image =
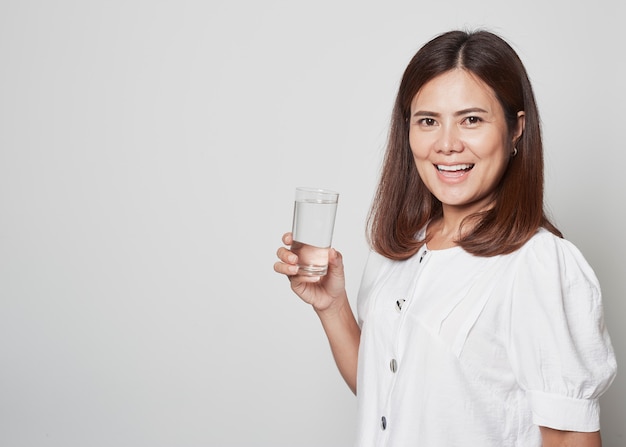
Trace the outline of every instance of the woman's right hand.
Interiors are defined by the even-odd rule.
[[[329,252],[328,270],[326,276],[305,276],[297,275],[298,269],[298,256],[287,247],[280,247],[277,252],[279,261],[274,264],[274,271],[286,275],[290,282],[292,290],[305,302],[312,305],[317,312],[325,312],[330,310],[337,309],[347,301],[343,263],[341,254],[332,247]],[[292,233],[283,234],[282,242],[289,247],[293,242]]]
[[[277,252],[279,261],[274,264],[274,271],[286,275],[290,282],[292,290],[305,302],[312,305],[321,321],[330,344],[334,359],[342,376],[352,391],[356,394],[356,383],[359,345],[360,341],[360,328],[355,318],[346,294],[343,262],[341,254],[332,248],[329,251],[329,258],[327,274],[321,277],[298,276],[298,257],[290,248],[293,242],[292,233],[286,233],[281,240],[288,247],[280,247]]]

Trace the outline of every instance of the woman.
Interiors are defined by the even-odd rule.
[[[418,51],[405,70],[396,100],[382,173],[368,222],[371,253],[364,272],[358,298],[358,322],[346,296],[342,256],[331,249],[328,274],[321,279],[297,276],[297,256],[286,247],[279,248],[275,270],[288,276],[293,291],[314,308],[320,318],[340,372],[358,398],[358,446],[498,446],[601,446],[598,398],[609,386],[616,372],[614,353],[604,324],[600,290],[595,274],[578,250],[550,223],[543,210],[543,159],[539,117],[531,86],[521,61],[509,45],[493,33],[452,31],[438,36]],[[293,242],[289,232],[282,238],[287,247]]]

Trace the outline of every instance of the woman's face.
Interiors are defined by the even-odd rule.
[[[477,77],[462,69],[454,69],[431,80],[422,87],[412,100],[409,136],[410,145],[419,175],[432,194],[443,203],[444,212],[455,210],[469,214],[489,207],[494,191],[508,164],[515,142],[521,134],[524,122],[523,111],[518,114],[517,128],[510,132],[505,119],[504,112],[492,89]]]

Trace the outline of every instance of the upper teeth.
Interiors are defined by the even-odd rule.
[[[460,164],[456,165],[452,165],[450,166],[444,165],[437,165],[437,169],[444,171],[453,171],[464,170],[469,169],[473,167],[473,164]]]

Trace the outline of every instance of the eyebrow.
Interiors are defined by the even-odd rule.
[[[484,109],[477,107],[473,107],[458,111],[453,114],[456,116],[460,116],[472,113],[488,113],[488,111]],[[425,110],[421,110],[414,113],[413,116],[415,117],[422,116],[426,116],[439,117],[442,115],[439,113]]]

